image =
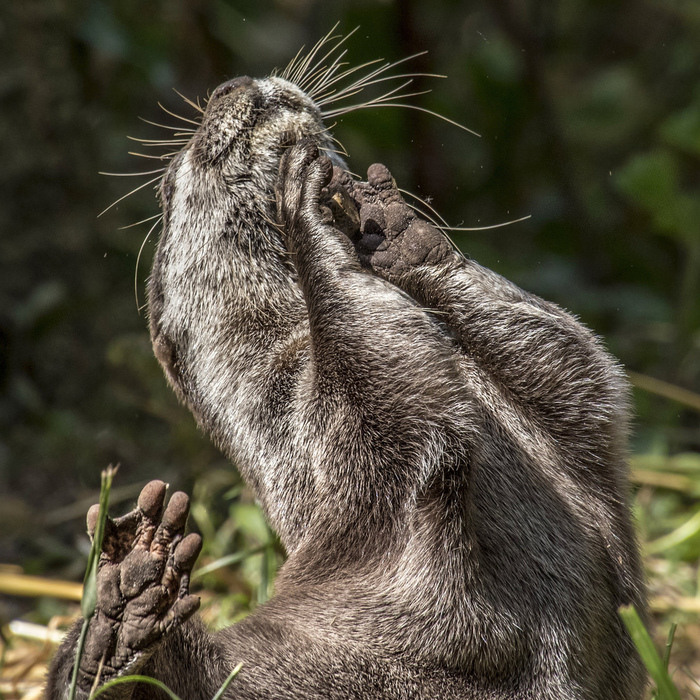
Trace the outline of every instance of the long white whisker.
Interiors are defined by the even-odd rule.
[[[118,230],[123,230],[131,228],[153,220],[157,218],[162,218],[162,213],[157,214],[137,222],[127,225],[118,228]]]
[[[168,142],[158,143],[160,142],[148,143],[140,142],[140,145],[146,148],[162,148],[166,146],[172,146],[176,147],[185,146],[190,142],[188,141],[184,141],[182,142]]]
[[[332,41],[340,37],[332,35],[338,26],[339,22],[337,22],[328,33],[312,47],[311,51],[303,58],[290,76],[289,80],[297,85],[297,81],[303,78],[319,50],[329,41]]]
[[[105,213],[120,202],[143,188],[160,180],[162,176],[160,173],[158,176],[137,187],[128,193],[119,198],[99,214],[97,218],[101,217]],[[153,171],[161,173],[163,171]]]
[[[138,289],[138,271],[140,259],[145,245],[153,231],[163,218],[163,214],[160,214],[150,218],[156,218],[156,220],[144,239],[138,252],[135,268],[134,283],[135,301],[138,313],[140,314],[142,308],[139,306]]]
[[[335,89],[330,89],[333,85],[347,78],[354,73],[377,63],[383,59],[377,59],[361,65],[354,68],[350,68],[337,75],[331,80],[332,76],[326,75],[314,85],[308,94],[317,104],[321,104],[321,100],[331,95],[337,94]],[[368,77],[364,76],[342,89],[341,92],[347,90],[353,89],[359,85]]]
[[[429,109],[415,105],[393,102],[387,102],[389,103],[369,104],[369,103],[357,105],[353,107],[341,108],[322,113],[324,117],[336,117],[346,113],[362,109],[381,107],[399,107],[423,112],[429,114],[455,126],[477,137],[481,137],[480,134],[457,122]]]
[[[318,50],[323,46],[323,43],[317,46],[309,56],[304,69],[298,77],[298,80],[292,81],[306,91],[303,85],[308,84],[310,75],[316,75],[319,68],[323,67],[324,62],[346,42],[360,27],[356,27],[344,37],[339,38],[329,51],[312,66],[310,64]],[[328,69],[334,73],[338,70],[338,65],[347,51],[343,51],[333,61]],[[330,40],[338,39],[338,37],[329,37]],[[332,32],[338,25],[336,24]]]
[[[204,114],[204,111],[201,106],[188,98],[182,94],[177,90],[173,87],[173,91],[179,96],[188,104],[196,110],[202,114]]]
[[[155,170],[131,173],[115,173],[111,172],[99,171],[98,174],[107,176],[122,177],[135,177],[160,173],[164,172],[166,168],[164,167]]]
[[[151,155],[134,152],[129,151],[128,154],[139,157],[150,159],[154,159],[163,161],[164,160],[171,160],[176,154],[176,152],[173,152],[160,155]]]
[[[438,226],[441,230],[458,231],[465,231],[463,232],[489,230],[503,227],[530,219],[533,215],[528,215],[517,219],[493,225],[477,227],[453,227],[445,225],[446,226]]]
[[[411,84],[410,80],[381,95],[358,105],[342,107],[332,110],[322,111],[324,118],[330,116],[335,116],[337,112],[346,113],[347,110],[352,111],[360,107],[364,108],[381,104],[393,104],[392,99],[402,99],[407,97],[411,97],[423,94],[427,94],[430,90],[410,93],[396,94]],[[354,92],[360,92],[360,87]]]
[[[356,90],[358,87],[363,86],[383,73],[408,61],[419,57],[425,54],[427,52],[420,52],[394,62],[386,62],[377,68],[340,91],[337,95],[339,95],[346,91]],[[345,77],[355,71],[351,69],[347,72]],[[339,80],[342,76],[338,76]]]
[[[198,127],[201,126],[199,122],[183,117],[172,112],[166,108],[158,101],[158,106],[165,112],[171,116],[175,118]]]
[[[188,129],[184,127],[166,125],[154,122],[146,119],[142,117],[137,117],[143,122],[157,127],[178,132],[182,132],[177,135],[184,135],[185,133],[189,133],[193,134],[197,131],[194,129]]]
[[[280,75],[280,77],[286,80],[290,80],[289,76],[299,58],[302,54],[305,47],[302,44],[302,46],[294,57],[287,65]]]
[[[330,76],[326,76],[315,85],[312,85],[308,91],[309,96],[316,101],[315,96],[332,85],[363,69],[381,62],[384,59],[374,59],[353,68],[349,68],[334,77],[332,81],[330,80]],[[365,78],[361,78],[357,81],[362,80]],[[346,66],[350,64],[342,64]]]
[[[127,139],[145,145],[183,145],[189,142],[189,139],[146,139],[129,136],[127,136]]]
[[[333,92],[329,95],[320,97],[314,101],[320,106],[324,106],[348,97],[372,85],[393,80],[397,80],[407,78],[427,77],[438,78],[445,78],[446,76],[438,74],[424,73],[407,73],[380,77],[368,82],[363,82],[358,88],[351,93],[347,94],[342,94],[347,90],[345,89],[337,93]]]
[[[437,218],[447,227],[447,223],[445,220],[434,207],[433,207],[423,198],[410,191],[397,187],[397,190],[401,193],[406,195],[418,201],[430,211],[436,218],[429,215],[425,216],[438,228],[442,228],[436,221]]]
[[[322,146],[324,147],[319,147],[321,151],[328,153],[334,153],[341,156],[349,157],[349,154],[344,150],[335,149],[328,146]]]
[[[302,80],[296,85],[309,94],[310,94],[316,80],[322,81],[328,78],[329,74],[333,75],[343,66],[350,65],[346,62],[341,62],[347,53],[347,48],[336,57],[328,67],[324,64],[319,65],[320,61],[305,74]]]

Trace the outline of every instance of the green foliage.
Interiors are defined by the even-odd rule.
[[[655,696],[658,700],[680,700],[680,695],[669,675],[667,670],[668,664],[668,658],[661,659],[656,651],[654,644],[636,610],[630,606],[623,606],[619,612],[656,687]],[[673,637],[672,634],[669,638],[668,650],[669,652]],[[675,632],[675,627],[671,629]]]

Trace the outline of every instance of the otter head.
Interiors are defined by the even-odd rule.
[[[235,189],[242,184],[251,183],[258,194],[265,192],[271,196],[277,176],[281,156],[284,150],[301,138],[313,138],[321,148],[330,148],[331,140],[322,122],[321,111],[313,101],[293,83],[278,77],[259,79],[239,77],[218,86],[210,97],[199,128],[187,148],[197,169],[220,179],[225,187]],[[337,156],[332,155],[338,164],[342,165]]]
[[[173,158],[161,182],[160,195],[163,217],[163,228],[149,284],[150,329],[155,352],[175,390],[207,427],[198,388],[201,384],[191,370],[192,363],[203,363],[207,342],[209,354],[216,349],[222,353],[236,333],[255,332],[255,318],[265,313],[282,314],[295,292],[288,289],[296,274],[276,226],[275,187],[282,153],[301,138],[315,139],[321,149],[330,149],[331,138],[323,124],[320,109],[303,91],[287,80],[276,77],[261,79],[239,77],[222,84],[212,92],[199,126],[181,152]],[[215,328],[221,331],[221,337],[211,337]],[[329,150],[336,164],[343,163]]]

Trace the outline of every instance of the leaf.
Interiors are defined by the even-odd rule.
[[[700,156],[700,98],[682,111],[671,115],[662,125],[660,130],[662,138],[669,144],[692,155]]]
[[[651,215],[657,228],[664,233],[687,242],[694,242],[700,232],[700,203],[695,196],[686,195],[680,188],[680,164],[677,157],[667,149],[658,149],[635,156],[615,177],[617,187],[640,207]]]

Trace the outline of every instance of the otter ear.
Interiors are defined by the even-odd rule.
[[[177,353],[175,345],[169,337],[162,332],[158,332],[152,339],[152,345],[154,352],[156,358],[163,368],[167,379],[176,392],[180,400],[184,401],[184,396],[181,385],[181,377],[178,366],[177,359]]]

